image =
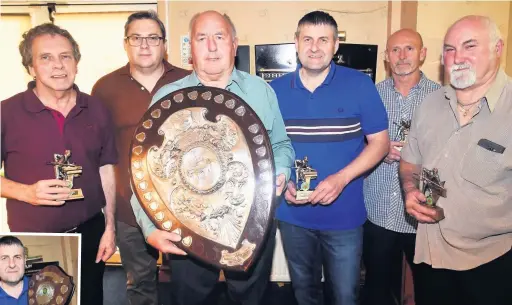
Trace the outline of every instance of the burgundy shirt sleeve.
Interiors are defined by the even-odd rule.
[[[1,127],[0,131],[1,135],[1,140],[0,147],[1,151],[0,168],[3,168],[3,163],[5,159],[5,127],[4,123],[6,123],[5,120],[2,109],[1,105],[0,107],[0,117],[1,123],[0,121]]]
[[[100,160],[100,166],[111,164],[118,164],[118,155],[115,140],[115,133],[113,121],[110,113],[108,109],[104,105],[101,101],[98,101],[100,105],[100,108],[103,113],[102,117],[106,118],[105,119],[105,124],[102,125],[103,130],[101,131],[103,136],[102,137],[101,149]]]

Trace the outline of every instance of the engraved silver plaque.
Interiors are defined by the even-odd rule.
[[[271,144],[265,128],[250,106],[239,97],[226,90],[201,86],[178,90],[162,98],[166,103],[156,102],[144,115],[133,137],[130,157],[132,186],[139,202],[149,217],[159,229],[174,232],[182,236],[182,241],[176,245],[193,256],[222,269],[247,270],[255,259],[270,227],[275,201],[275,170]]]

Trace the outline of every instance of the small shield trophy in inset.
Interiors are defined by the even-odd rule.
[[[440,197],[446,198],[447,194],[446,188],[444,187],[445,181],[441,181],[437,167],[430,170],[422,167],[421,173],[414,175],[419,183],[419,190],[425,195],[426,199],[425,205],[430,208],[435,209],[437,213],[435,219],[439,221],[445,218],[443,209],[441,207],[437,206],[437,202]]]
[[[71,151],[67,149],[63,155],[58,154],[54,154],[54,162],[47,163],[54,166],[54,168],[56,179],[67,181],[69,187],[72,188],[74,178],[80,176],[82,173],[82,166],[79,166],[70,162]],[[82,190],[80,188],[72,189],[71,195],[65,200],[70,200],[83,199],[84,197]]]
[[[68,305],[70,302],[75,290],[75,285],[73,282],[73,278],[67,274],[58,266],[48,265],[32,276],[29,282],[28,299],[28,305]]]
[[[396,141],[405,144],[406,140],[407,142],[407,137],[409,133],[411,125],[411,120],[402,120],[399,124],[395,122],[393,123],[399,127],[397,132]],[[402,151],[402,147],[396,146],[395,147],[398,151]]]
[[[296,184],[297,188],[296,197],[297,200],[306,200],[313,191],[314,190],[310,190],[310,186],[311,180],[317,178],[317,171],[309,165],[308,157],[306,156],[301,160],[295,160],[295,164],[294,168],[296,169]]]

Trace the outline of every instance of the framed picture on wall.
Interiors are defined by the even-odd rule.
[[[370,76],[375,84],[375,79],[377,63],[377,54],[378,47],[377,45],[357,44],[340,43],[338,50],[333,57],[334,62],[338,65],[345,66],[351,68],[356,69]]]
[[[298,62],[294,43],[285,43],[281,44],[273,44],[255,45],[255,61],[256,75],[259,76],[268,82],[287,73],[291,72],[295,70]]]

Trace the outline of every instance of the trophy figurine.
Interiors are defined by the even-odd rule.
[[[310,183],[311,179],[317,179],[317,171],[310,166],[308,162],[308,158],[306,155],[303,160],[295,160],[296,178],[296,183],[297,187],[296,198],[298,200],[303,200],[308,199],[309,195],[314,191],[309,189],[310,187]],[[299,182],[301,183],[299,188]]]
[[[411,125],[411,120],[402,120],[399,124],[395,122],[393,123],[399,127],[398,129],[397,136],[396,135],[397,142],[405,143],[407,140],[407,136],[408,136]],[[402,147],[396,146],[394,148],[400,151],[402,150]]]
[[[54,168],[56,179],[67,181],[69,187],[72,188],[73,186],[73,179],[81,175],[82,171],[82,167],[71,163],[69,159],[71,155],[71,151],[67,149],[63,155],[58,154],[54,154],[54,162],[47,163],[54,166]],[[84,197],[83,193],[81,189],[72,189],[72,194],[65,200],[70,200],[83,199]]]
[[[415,178],[419,181],[419,190],[425,195],[426,199],[425,205],[437,211],[437,215],[436,220],[439,221],[444,219],[444,212],[441,207],[437,206],[437,202],[440,197],[446,198],[447,194],[446,188],[444,187],[445,181],[441,181],[439,177],[438,169],[434,168],[431,170],[422,167],[421,174],[415,174]]]

